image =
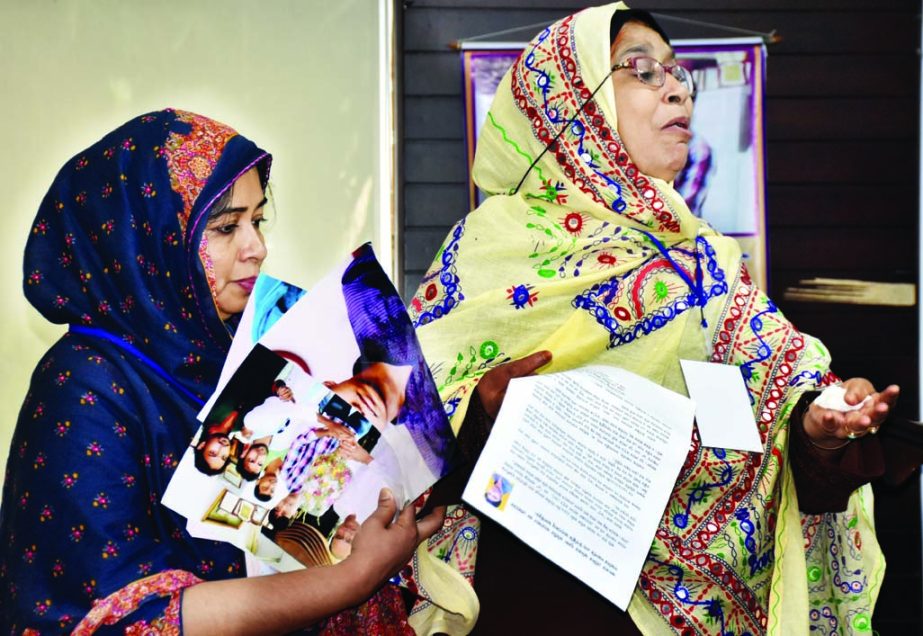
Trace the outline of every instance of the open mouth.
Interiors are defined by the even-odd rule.
[[[679,117],[669,121],[660,129],[664,132],[670,133],[672,135],[681,143],[688,143],[692,137],[692,132],[690,129],[690,122],[689,118],[683,117]]]
[[[679,117],[671,120],[666,123],[663,127],[663,129],[672,128],[676,128],[689,131],[690,121],[688,118],[683,117]]]

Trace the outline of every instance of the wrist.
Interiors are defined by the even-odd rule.
[[[810,445],[822,452],[830,454],[834,454],[834,452],[842,450],[854,440],[848,439],[831,438],[822,442],[815,441],[811,436],[806,434],[807,439]]]
[[[814,427],[810,417],[806,413],[802,420],[802,425],[803,433],[808,443],[813,447],[822,451],[834,451],[844,448],[853,440],[840,438],[825,431],[816,431],[818,427]]]
[[[346,582],[350,602],[350,606],[358,605],[373,595],[380,586],[384,578],[380,572],[364,559],[351,554],[345,559],[332,567],[340,569]]]

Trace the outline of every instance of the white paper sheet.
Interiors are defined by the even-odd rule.
[[[754,417],[749,395],[739,367],[731,365],[697,361],[680,360],[690,398],[696,403],[695,415],[702,446],[763,453],[763,446]]]
[[[619,607],[626,609],[654,535],[689,448],[694,406],[689,399],[620,368],[593,366],[566,372],[512,380],[501,411],[464,493],[465,501],[506,527],[533,548],[601,593]]]

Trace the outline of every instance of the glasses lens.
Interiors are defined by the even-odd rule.
[[[638,78],[642,83],[659,88],[664,85],[665,77],[664,67],[658,62],[652,58],[646,57],[640,57],[633,60],[636,73]]]
[[[691,95],[695,95],[695,86],[693,78],[690,72],[686,69],[678,64],[673,66],[671,71],[672,75],[686,88]]]

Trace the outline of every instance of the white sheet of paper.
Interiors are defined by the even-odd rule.
[[[565,372],[517,379],[510,383],[500,413],[463,494],[464,500],[517,535],[522,541],[589,585],[623,610],[627,607],[666,504],[689,448],[694,408],[692,401],[621,368],[594,366]]]
[[[762,453],[763,447],[757,427],[745,382],[738,366],[698,361],[680,360],[690,398],[696,403],[695,415],[701,441],[704,446]]]

